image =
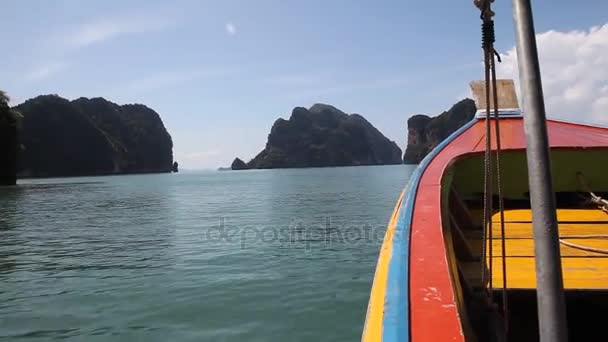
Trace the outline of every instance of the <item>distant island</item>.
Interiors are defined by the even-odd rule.
[[[324,104],[316,104],[309,108],[297,107],[293,109],[289,121],[281,118],[276,120],[271,129],[265,149],[247,163],[237,157],[230,166],[233,170],[342,166],[369,165],[402,164],[401,151],[397,144],[387,138],[362,116],[358,114],[347,114],[330,105]]]
[[[178,165],[173,159],[173,142],[158,113],[142,104],[119,105],[101,98],[81,98],[71,101],[56,95],[43,95],[26,101],[12,109],[21,115],[18,126],[19,147],[18,152],[17,173],[19,177],[53,177],[162,172],[177,171]]]
[[[476,107],[473,99],[464,99],[454,105],[447,111],[435,117],[431,117],[421,114],[412,116],[407,122],[408,128],[408,144],[403,159],[405,164],[418,164],[430,151],[451,134],[468,122],[473,119],[476,111]]]
[[[166,172],[178,172],[178,163],[173,160],[173,142],[158,113],[143,104],[118,105],[103,98],[81,98],[71,101],[56,95],[44,95],[28,100],[13,108],[8,107],[8,97],[1,92],[0,107],[0,163],[4,172],[0,176],[0,184],[14,184],[15,155],[17,160],[16,170],[19,177],[51,177]],[[439,116],[415,115],[408,120],[408,144],[402,159],[398,145],[387,138],[361,115],[345,113],[330,105],[316,104],[309,108],[295,107],[288,120],[280,118],[274,122],[264,149],[248,163],[236,157],[230,166],[218,170],[235,170],[395,164],[406,163],[418,163],[442,140],[473,118],[476,108],[473,99],[464,99]]]

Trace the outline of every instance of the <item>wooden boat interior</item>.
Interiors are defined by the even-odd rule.
[[[452,161],[445,170],[441,182],[441,211],[448,260],[463,330],[467,340],[491,341],[500,339],[501,327],[505,326],[502,316],[494,314],[488,308],[488,299],[492,298],[495,305],[501,308],[505,288],[508,307],[507,322],[509,341],[539,341],[538,331],[534,247],[525,149],[501,151],[500,174],[504,208],[504,250],[498,199],[497,176],[493,180],[493,207],[491,228],[484,233],[483,225],[484,153],[473,153],[461,156]],[[606,340],[606,332],[603,326],[603,313],[608,310],[608,213],[590,201],[590,191],[601,197],[608,197],[608,148],[553,148],[551,152],[554,188],[556,195],[562,266],[570,340]],[[482,270],[485,266],[488,273],[486,285],[482,281]],[[486,258],[482,258],[484,246],[486,250]],[[503,275],[503,261],[506,271]]]

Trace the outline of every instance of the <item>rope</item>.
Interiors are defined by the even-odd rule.
[[[591,197],[591,202],[596,205],[599,209],[607,213],[608,213],[608,200],[604,199],[603,198],[596,195],[592,192],[590,191],[589,193]]]
[[[492,208],[492,176],[491,172],[492,166],[492,161],[490,156],[491,150],[491,141],[490,110],[489,106],[486,104],[486,123],[485,127],[486,133],[485,141],[484,166],[484,201],[483,214],[484,220],[483,241],[492,240],[492,222],[491,218]],[[489,283],[489,287],[491,287],[492,281],[492,262],[490,262],[486,269],[485,261],[488,253],[491,260],[493,256],[492,243],[487,248],[485,242],[482,246],[482,256],[484,261],[482,264],[482,283],[484,287]],[[490,96],[490,90],[488,86],[490,75],[490,68],[487,51],[486,51],[484,60],[485,66],[486,90],[486,99],[488,100]],[[491,295],[489,289],[488,290],[488,295]]]
[[[596,205],[599,209],[607,213],[608,213],[608,200],[604,199],[601,197],[592,192],[586,181],[583,173],[581,172],[577,172],[576,177],[577,175],[577,180],[580,186],[587,192],[588,192],[591,198],[591,203]]]
[[[587,246],[572,243],[564,240],[565,239],[562,239],[567,237],[563,237],[558,241],[562,244],[569,247],[586,251],[603,254],[608,254],[608,250]],[[608,236],[596,236],[592,237],[588,236],[585,236],[584,238],[608,238]],[[583,238],[582,236],[578,238]]]
[[[496,140],[496,175],[498,199],[498,204],[500,215],[501,242],[502,254],[502,307],[504,322],[504,339],[508,340],[508,304],[507,295],[506,248],[504,214],[504,203],[502,194],[500,154],[501,150],[500,129],[496,75],[496,60],[501,61],[500,56],[494,48],[495,34],[493,17],[494,13],[491,9],[492,0],[474,0],[475,5],[480,9],[482,22],[482,48],[484,52],[485,79],[486,85],[486,141],[484,159],[484,224],[482,252],[482,284],[486,285],[487,278],[489,278],[489,287],[487,291],[492,302],[491,291],[493,285],[492,281],[493,265],[493,243],[489,243],[486,251],[486,241],[493,241],[493,234],[491,214],[493,210],[493,186],[492,178],[493,174],[491,152],[491,126],[490,121],[491,117],[490,103],[493,103]],[[489,254],[489,266],[487,272],[485,266],[486,254]],[[492,89],[492,94],[490,94],[490,84]]]
[[[604,249],[598,248],[577,244],[570,242],[564,240],[567,239],[608,239],[608,234],[588,234],[586,235],[566,235],[560,236],[559,242],[564,245],[573,248],[581,250],[586,251],[602,254],[608,254],[608,250]],[[590,198],[590,202],[595,205],[601,210],[608,213],[608,201],[598,196],[592,192],[586,181],[582,172],[577,172],[577,180],[582,189],[589,193]]]
[[[507,283],[506,240],[504,210],[504,204],[502,191],[501,172],[501,150],[500,127],[500,123],[498,105],[498,98],[496,80],[496,75],[494,54],[491,54],[491,58],[492,66],[491,70],[495,120],[496,146],[496,173],[497,183],[498,201],[500,216],[501,244],[502,256],[502,278],[503,282],[502,287],[502,300],[505,323],[505,331],[507,331],[508,323],[508,308]]]
[[[593,234],[579,235],[573,234],[575,235],[567,235],[559,236],[563,239],[608,239],[608,234]]]
[[[492,208],[492,179],[491,140],[491,127],[490,123],[491,113],[489,105],[490,101],[490,90],[489,86],[491,74],[490,53],[490,49],[494,39],[494,35],[492,30],[493,25],[489,24],[492,20],[493,13],[490,6],[490,2],[486,0],[474,0],[475,5],[480,9],[482,22],[482,48],[484,52],[484,65],[486,88],[485,87],[486,107],[485,142],[484,163],[484,195],[483,217],[484,223],[483,232],[482,257],[484,261],[482,264],[482,284],[487,291],[488,296],[491,297],[493,258],[493,247],[491,243],[486,247],[485,241],[492,241],[492,222],[491,218]],[[485,264],[488,254],[490,262],[487,268]]]

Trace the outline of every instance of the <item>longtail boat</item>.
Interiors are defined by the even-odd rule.
[[[498,340],[505,318],[493,313],[492,303],[501,306],[504,279],[509,300],[508,325],[511,341],[538,340],[533,237],[525,150],[526,146],[522,116],[518,108],[512,80],[499,80],[498,88],[505,107],[500,108],[501,167],[503,187],[506,254],[502,249],[502,238],[499,212],[492,212],[492,233],[483,232],[483,171],[486,128],[482,110],[468,123],[439,144],[417,167],[400,197],[390,220],[381,249],[370,298],[363,341],[483,341]],[[547,124],[551,153],[561,244],[561,260],[571,336],[606,340],[600,313],[608,308],[608,207],[597,200],[608,193],[608,128],[551,120]],[[486,285],[482,281],[482,269],[493,270]],[[481,93],[479,82],[473,84],[473,93]],[[486,244],[486,258],[482,257],[482,246]],[[486,298],[484,288],[489,288],[490,297]],[[506,274],[502,268],[503,259],[506,263]]]
[[[399,198],[389,222],[381,248],[369,300],[362,341],[402,341],[425,342],[450,341],[608,341],[603,315],[608,309],[608,200],[608,128],[546,119],[530,0],[512,0],[524,112],[520,111],[513,83],[509,80],[497,80],[495,70],[494,29],[492,0],[473,0],[481,11],[485,80],[471,83],[478,110],[474,119],[453,133],[433,149],[416,168]]]

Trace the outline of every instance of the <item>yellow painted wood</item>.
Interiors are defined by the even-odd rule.
[[[560,236],[597,234],[608,234],[608,222],[602,223],[588,222],[590,223],[560,223],[558,226]],[[507,239],[522,238],[532,238],[533,234],[532,225],[531,223],[515,223],[505,222],[505,231]],[[502,235],[499,222],[493,225],[493,239],[500,239]]]
[[[557,214],[558,222],[578,222],[582,221],[589,222],[589,221],[596,222],[608,222],[608,213],[599,210],[591,209],[558,209]],[[531,222],[532,218],[532,214],[530,209],[517,209],[515,210],[506,210],[504,214],[505,218],[505,222]],[[495,213],[492,217],[492,222],[500,222],[500,213]]]
[[[608,258],[584,258],[562,257],[562,263],[564,278],[564,289],[608,289]],[[535,259],[530,257],[507,257],[507,287],[511,289],[536,289]],[[492,283],[494,288],[502,288],[502,263],[501,258],[494,258],[493,267],[493,279]]]
[[[505,211],[507,282],[507,287],[513,289],[535,289],[536,283],[533,235],[530,210],[519,209]],[[564,281],[564,288],[569,289],[608,289],[608,254],[587,251],[560,244]],[[592,235],[608,235],[608,214],[600,210],[594,209],[558,209],[557,213],[558,221],[567,223],[559,223],[560,236],[579,235],[587,236]],[[496,223],[492,226],[493,236],[492,244],[493,252],[493,257],[491,261],[493,266],[492,286],[500,289],[503,285],[502,263],[503,259],[500,224]],[[608,239],[595,237],[597,238],[564,238],[568,242],[588,247],[604,249],[608,251]],[[494,214],[493,220],[499,221],[499,214]],[[473,246],[480,246],[477,238],[478,244],[471,240]],[[464,272],[476,272],[473,269]],[[478,266],[476,273],[481,273]],[[489,266],[489,255],[486,262]],[[509,221],[516,221],[521,223],[513,223]]]
[[[534,243],[532,239],[505,239],[507,257],[534,257]],[[608,254],[597,253],[583,250],[563,245],[560,245],[561,257],[608,257]],[[608,251],[608,239],[566,239],[566,241],[579,245],[603,249]],[[494,239],[492,244],[493,248],[493,258],[499,258],[503,256],[501,239]]]

